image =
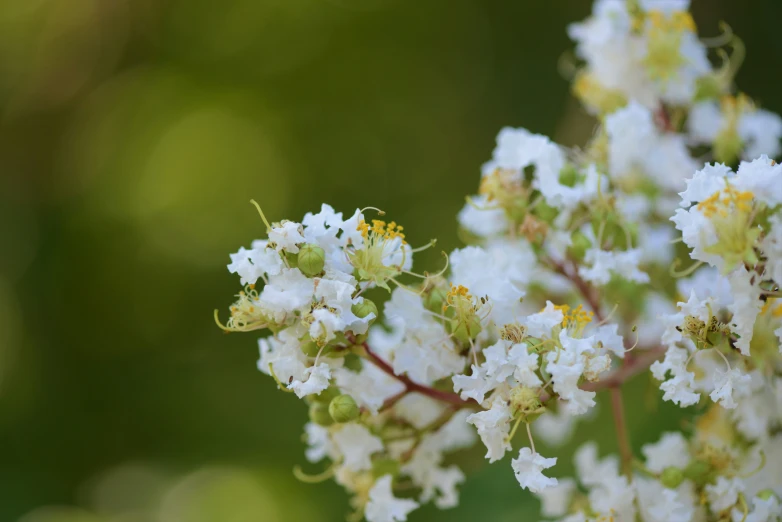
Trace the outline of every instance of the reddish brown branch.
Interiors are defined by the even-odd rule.
[[[463,407],[478,405],[473,400],[465,401],[456,393],[439,390],[416,383],[404,375],[397,375],[390,364],[373,352],[366,342],[362,344],[369,359],[379,368],[386,373],[404,384],[407,392],[417,392],[437,400]],[[400,399],[402,395],[391,397],[395,401]]]
[[[575,266],[569,271],[564,263],[556,261],[548,258],[547,263],[557,272],[570,280],[595,314],[595,318],[599,322],[603,321],[603,317],[598,296],[596,289],[583,279],[579,274]]]

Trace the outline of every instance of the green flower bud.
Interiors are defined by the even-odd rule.
[[[569,250],[572,256],[577,259],[583,259],[586,252],[591,246],[591,242],[587,236],[580,231],[576,230],[571,237],[571,243]]]
[[[574,187],[577,183],[582,181],[585,177],[575,166],[571,164],[567,164],[560,172],[558,177],[560,184],[570,187]]]
[[[363,366],[360,357],[354,353],[348,353],[344,358],[344,367],[349,370],[356,372],[360,372]]]
[[[683,482],[685,478],[684,473],[682,469],[675,467],[671,466],[665,468],[662,473],[660,477],[661,482],[666,488],[675,489]]]
[[[424,294],[424,307],[431,312],[442,313],[442,307],[448,292],[445,288],[438,286],[433,287]]]
[[[398,460],[390,459],[377,459],[372,462],[372,473],[375,478],[378,478],[388,474],[388,475],[395,476],[399,474],[400,470],[400,464]]]
[[[683,473],[685,478],[690,479],[698,485],[702,485],[708,482],[712,469],[711,465],[709,463],[702,460],[694,460],[685,468]]]
[[[378,316],[378,311],[377,307],[374,302],[366,298],[365,297],[361,303],[354,304],[350,307],[353,314],[360,318],[364,318],[373,313],[375,318],[379,317]]]
[[[311,244],[304,244],[300,249],[297,258],[297,266],[302,273],[309,277],[313,277],[323,272],[325,261],[325,252],[321,247]]]
[[[288,264],[291,268],[297,268],[298,266],[298,254],[285,251],[284,254]]]
[[[464,343],[469,343],[471,339],[474,339],[482,330],[480,320],[476,314],[469,314],[464,320],[454,319],[451,320],[451,329],[452,333],[457,340]]]
[[[359,409],[354,399],[350,395],[344,394],[336,397],[331,401],[328,407],[328,412],[333,420],[338,423],[345,423],[356,419],[359,415]]]
[[[330,386],[325,390],[323,390],[320,394],[316,395],[311,395],[312,400],[323,404],[327,406],[332,400],[341,394],[341,392],[338,387],[334,386]]]
[[[729,127],[719,133],[716,138],[713,146],[715,159],[719,162],[727,164],[731,164],[739,159],[743,146],[743,141],[739,135],[737,129]]]
[[[701,77],[696,80],[696,91],[694,101],[701,101],[719,98],[723,92],[723,85],[719,78],[714,74],[710,74]]]
[[[307,341],[302,343],[300,347],[301,351],[308,357],[316,357],[319,351],[320,351],[320,347],[312,340]]]
[[[325,427],[331,425],[334,421],[330,414],[328,405],[321,402],[314,402],[310,405],[309,414],[310,420],[316,424]]]
[[[778,497],[774,491],[775,490],[769,489],[763,489],[756,494],[756,497],[760,498],[762,500],[768,500],[773,497],[777,498],[778,500]]]

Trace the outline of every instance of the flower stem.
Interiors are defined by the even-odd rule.
[[[439,390],[415,382],[404,375],[397,375],[394,371],[392,366],[371,350],[371,349],[365,341],[363,347],[369,360],[384,372],[402,382],[405,386],[407,392],[417,392],[430,397],[434,399],[463,407],[474,406],[478,405],[473,400],[465,401],[456,393]]]
[[[622,465],[622,472],[630,479],[632,475],[632,466],[633,456],[630,444],[624,413],[622,391],[619,386],[610,387],[612,410]]]

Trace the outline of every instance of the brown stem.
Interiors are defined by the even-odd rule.
[[[622,471],[629,479],[632,474],[632,463],[633,457],[624,413],[622,391],[619,386],[614,386],[610,388],[612,409],[617,438],[622,464]]]
[[[596,289],[583,279],[578,273],[574,265],[572,271],[569,271],[567,267],[564,263],[556,261],[548,258],[547,263],[558,273],[569,279],[571,281],[593,311],[598,322],[604,321]]]
[[[662,346],[641,351],[641,354],[628,361],[623,365],[597,382],[588,382],[581,385],[580,388],[586,391],[598,391],[619,386],[634,376],[646,370],[656,361],[665,355],[666,348]],[[540,395],[541,401],[546,402],[552,397],[550,393],[543,391]]]
[[[406,392],[417,392],[437,400],[464,407],[477,405],[474,400],[465,401],[456,393],[439,390],[416,383],[404,375],[397,375],[394,371],[390,364],[373,352],[365,341],[362,346],[366,352],[367,356],[376,366],[389,375],[395,378],[404,384],[406,388]],[[396,397],[390,399],[399,400],[402,396]]]

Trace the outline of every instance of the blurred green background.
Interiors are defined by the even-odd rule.
[[[560,55],[570,48],[565,24],[584,18],[591,8],[588,1],[340,0],[5,0],[0,3],[0,461],[0,521],[49,522],[235,522],[291,520],[340,521],[348,511],[346,495],[335,484],[299,485],[290,472],[294,464],[304,464],[301,434],[307,408],[256,371],[257,348],[253,335],[223,335],[211,318],[213,308],[227,309],[239,281],[225,270],[229,255],[264,231],[249,198],[259,199],[270,219],[299,218],[325,201],[346,212],[366,204],[380,207],[404,226],[413,245],[437,236],[445,251],[457,246],[455,214],[478,185],[479,165],[489,158],[496,133],[504,125],[524,126],[570,144],[584,143],[594,124],[577,107],[556,67]],[[703,35],[715,35],[720,20],[727,20],[747,44],[748,56],[739,78],[740,86],[771,110],[782,111],[778,80],[782,57],[778,28],[782,7],[778,0],[695,0],[695,17]],[[442,513],[426,507],[411,520],[533,520],[537,503],[515,483],[508,461],[488,467],[481,447],[459,459],[468,474],[460,508]],[[635,447],[680,423],[669,408],[647,414],[643,379],[633,384],[626,403]],[[604,452],[613,451],[613,427],[606,407],[595,420],[581,427],[578,438],[596,437]],[[569,472],[573,445],[559,451],[558,475]],[[417,257],[422,267],[440,266],[437,251]]]

